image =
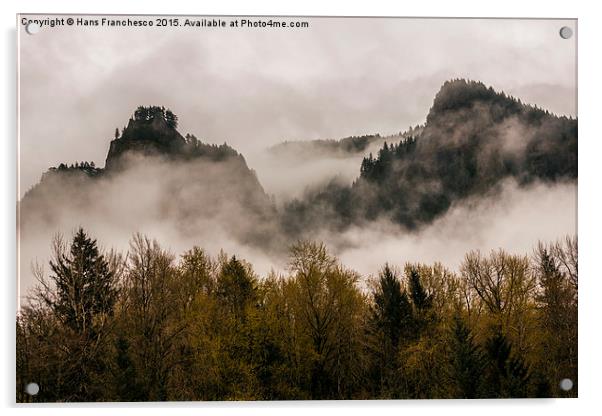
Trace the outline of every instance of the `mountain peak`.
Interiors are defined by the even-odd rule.
[[[491,87],[487,87],[481,82],[462,79],[454,79],[445,82],[435,97],[429,116],[437,115],[449,110],[455,110],[470,107],[477,101],[489,101],[495,98],[499,94]]]
[[[152,106],[147,107],[141,106],[136,109],[133,117],[129,121],[127,127],[123,129],[120,137],[116,137],[116,139],[127,140],[147,140],[168,139],[185,143],[184,139],[177,130],[178,122],[178,117],[170,110],[164,107]]]
[[[489,109],[490,114],[495,121],[499,121],[508,116],[517,115],[533,120],[539,119],[545,116],[549,115],[549,113],[536,106],[528,105],[515,98],[502,92],[499,92],[479,81],[475,81],[463,79],[452,79],[444,83],[434,99],[433,104],[427,116],[427,123],[435,121],[449,112],[454,112],[466,110],[475,110],[475,104],[482,104]]]
[[[178,117],[170,110],[157,106],[139,106],[134,113],[133,117],[129,119],[128,125],[122,131],[120,136],[116,130],[115,140],[111,141],[106,161],[106,169],[119,167],[121,156],[128,152],[135,152],[147,155],[172,155],[181,153],[186,144],[186,140],[177,130]]]
[[[191,160],[199,158],[214,161],[221,161],[237,157],[246,168],[246,163],[243,157],[234,149],[225,143],[221,145],[204,143],[191,134],[187,134],[184,138],[177,130],[178,117],[168,109],[164,107],[153,106],[147,107],[139,106],[120,135],[118,129],[116,130],[115,139],[111,141],[105,164],[106,171],[118,170],[126,166],[127,161],[124,155],[133,153],[145,156],[157,156],[171,160]]]

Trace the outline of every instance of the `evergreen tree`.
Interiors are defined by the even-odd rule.
[[[243,264],[243,263],[234,256],[231,259],[223,264],[217,282],[217,294],[228,306],[231,312],[238,318],[242,318],[244,314],[244,310],[249,303],[255,298],[256,282],[254,277],[251,273]]]
[[[413,267],[410,272],[409,281],[409,290],[411,299],[413,304],[419,313],[427,310],[431,308],[432,304],[432,296],[427,293],[422,284],[420,280],[420,276],[418,270]]]
[[[378,283],[372,293],[373,303],[370,308],[369,333],[372,338],[370,347],[371,353],[374,357],[373,372],[378,384],[378,393],[384,397],[396,397],[398,393],[395,384],[399,347],[403,336],[410,328],[412,317],[411,306],[406,293],[402,288],[402,283],[398,277],[387,264],[380,273]]]
[[[141,106],[139,106],[136,110],[134,114],[134,119],[137,121],[144,121],[148,120],[149,116],[149,112],[147,107]]]
[[[474,337],[462,318],[459,316],[454,317],[454,325],[452,331],[451,356],[451,367],[450,382],[455,384],[457,390],[452,397],[470,399],[479,397],[480,389],[482,382],[482,377],[485,366],[485,356],[478,344],[474,341]]]
[[[50,285],[42,280],[45,289],[41,293],[43,301],[59,324],[55,331],[60,335],[59,340],[55,339],[47,342],[59,343],[55,347],[59,360],[49,363],[59,375],[54,386],[59,397],[62,395],[70,401],[93,401],[107,395],[105,381],[102,377],[107,365],[107,343],[110,333],[108,324],[113,312],[118,293],[116,278],[107,261],[97,248],[96,240],[91,239],[81,227],[74,236],[68,252],[64,246],[58,242],[55,246],[55,258],[49,263],[52,271]]]
[[[115,347],[116,351],[116,361],[117,367],[115,383],[116,394],[120,401],[128,401],[126,402],[140,401],[144,400],[144,391],[141,389],[137,378],[136,371],[133,361],[131,359],[129,350],[130,345],[127,339],[123,336],[118,336]]]
[[[558,257],[562,255],[562,247],[557,245],[551,249],[541,244],[536,249],[537,272],[540,291],[536,297],[541,312],[540,325],[543,332],[542,343],[547,351],[545,360],[542,360],[542,370],[548,379],[557,379],[570,378],[576,381],[577,373],[577,363],[575,359],[577,348],[577,306],[575,301],[576,297],[573,286],[569,281],[568,273],[561,270],[561,262]],[[556,393],[564,393],[556,387]],[[557,382],[551,385],[557,387]]]
[[[406,294],[402,289],[401,281],[387,263],[379,275],[378,287],[372,293],[374,304],[371,309],[371,319],[375,327],[379,329],[391,343],[395,350],[399,345],[404,326],[408,324],[411,318],[411,307]]]
[[[168,126],[174,129],[176,129],[178,124],[178,117],[169,109],[165,111],[165,119],[167,123]]]
[[[519,398],[528,396],[528,388],[530,375],[528,367],[521,357],[513,353],[512,346],[505,336],[497,329],[494,334],[487,342],[486,347],[488,358],[488,364],[486,372],[486,381],[485,385],[487,397],[496,397]]]
[[[56,292],[46,297],[46,301],[60,321],[79,334],[89,333],[94,334],[98,332],[99,326],[104,324],[106,317],[112,315],[117,296],[117,291],[115,277],[103,255],[99,253],[96,241],[87,236],[83,228],[79,228],[73,239],[69,253],[59,252],[54,260],[49,263],[52,271],[51,279],[56,288]]]

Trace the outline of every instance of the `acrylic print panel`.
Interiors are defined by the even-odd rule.
[[[18,402],[157,401],[577,397],[577,245],[576,222],[577,162],[576,20],[500,19],[22,15],[18,17],[19,47],[19,308],[17,318],[16,392]]]

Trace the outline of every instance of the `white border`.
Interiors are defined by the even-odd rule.
[[[2,288],[2,325],[4,336],[0,345],[1,352],[0,403],[9,408],[6,415],[20,410],[15,408],[14,315],[16,308],[16,247],[15,242],[16,182],[16,46],[15,15],[19,12],[39,13],[236,14],[255,14],[379,16],[512,17],[579,18],[579,235],[581,275],[579,332],[580,336],[579,361],[579,400],[441,401],[371,402],[292,402],[148,404],[132,405],[98,404],[61,406],[51,405],[21,408],[27,413],[40,411],[47,415],[82,414],[81,406],[90,415],[106,414],[109,408],[120,408],[120,413],[143,412],[148,415],[163,415],[167,411],[187,414],[244,412],[253,415],[278,414],[301,415],[342,411],[351,416],[374,412],[389,414],[409,413],[459,415],[473,414],[502,415],[531,412],[557,415],[598,413],[600,408],[600,358],[602,354],[599,300],[602,296],[601,276],[597,272],[600,267],[595,260],[600,257],[596,239],[600,234],[600,216],[602,212],[599,168],[602,155],[600,117],[602,92],[600,88],[602,24],[595,2],[506,0],[494,2],[453,0],[400,2],[364,1],[327,2],[323,0],[285,1],[239,0],[202,3],[182,0],[144,0],[98,0],[94,3],[79,1],[55,0],[51,2],[40,0],[21,1],[5,0],[0,3],[2,8],[2,82],[6,93],[1,103],[3,133],[2,144],[2,200],[0,262],[5,272],[1,274]]]

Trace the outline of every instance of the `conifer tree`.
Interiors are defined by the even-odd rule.
[[[74,237],[68,254],[61,251],[57,252],[54,260],[49,263],[52,271],[51,279],[56,288],[55,292],[47,295],[45,300],[59,319],[63,323],[79,334],[89,332],[93,334],[98,332],[106,317],[112,314],[117,295],[117,291],[115,277],[103,255],[99,253],[96,241],[87,236],[83,228],[79,228]]]
[[[456,385],[457,391],[452,397],[472,399],[479,397],[483,371],[485,367],[485,356],[479,345],[474,341],[474,337],[470,330],[460,316],[454,317],[454,325],[452,331],[451,356],[451,368],[450,381]]]
[[[395,350],[399,345],[401,336],[404,329],[404,324],[407,324],[411,315],[411,309],[406,293],[402,289],[401,282],[397,275],[392,271],[387,263],[379,275],[378,286],[372,294],[374,300],[374,304],[371,309],[371,318],[373,325],[379,329],[391,343]]]
[[[528,387],[530,375],[528,367],[522,358],[514,353],[512,346],[505,336],[497,329],[493,336],[487,341],[486,348],[488,356],[488,367],[486,373],[486,379],[487,397],[496,397],[519,398],[528,396]]]
[[[370,308],[369,320],[370,350],[375,359],[373,363],[373,373],[377,380],[380,395],[384,397],[395,397],[395,374],[397,367],[397,359],[400,343],[404,334],[410,329],[412,318],[411,306],[406,293],[402,288],[402,282],[386,263],[380,274],[376,288],[372,291],[373,304]]]
[[[556,245],[551,249],[541,243],[536,250],[536,267],[540,289],[536,299],[539,305],[541,313],[540,324],[543,332],[542,343],[547,352],[542,371],[546,373],[548,379],[557,380],[568,378],[576,380],[577,374],[577,364],[575,359],[577,348],[577,306],[574,301],[575,295],[573,286],[570,282],[568,272],[562,272],[560,259],[562,246]],[[557,383],[552,383],[552,386],[557,386]],[[557,390],[557,394],[562,392]]]
[[[172,128],[177,128],[178,122],[178,117],[169,109],[165,111],[165,119],[166,121],[168,126]]]
[[[49,282],[41,277],[39,282],[43,285],[39,292],[41,300],[50,313],[49,320],[57,322],[54,338],[47,341],[50,345],[46,345],[43,340],[39,348],[49,348],[54,351],[55,358],[45,364],[58,374],[53,387],[57,396],[70,401],[93,401],[107,395],[105,381],[101,378],[107,362],[107,344],[110,334],[109,326],[118,294],[116,276],[105,257],[99,252],[96,241],[91,239],[81,227],[75,234],[68,250],[61,240],[57,240],[54,247],[54,258],[50,263],[51,273]]]
[[[233,314],[238,318],[242,318],[245,308],[255,296],[256,284],[254,277],[241,261],[232,255],[231,259],[222,265],[221,272],[217,280],[217,296],[224,300]]]
[[[410,272],[409,281],[409,289],[410,295],[412,302],[416,309],[420,312],[425,311],[432,307],[432,296],[427,293],[422,284],[420,280],[420,276],[418,272],[415,268],[412,268]]]

